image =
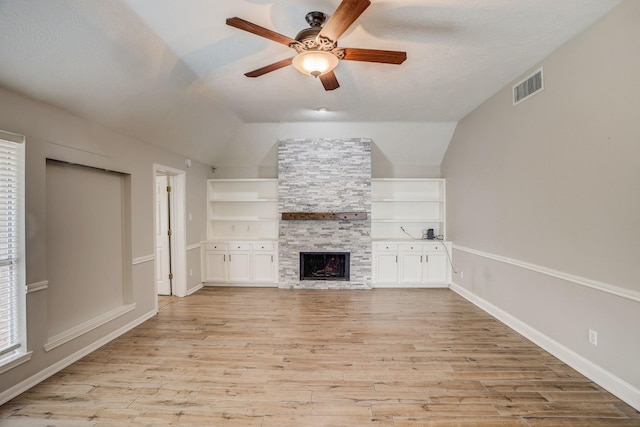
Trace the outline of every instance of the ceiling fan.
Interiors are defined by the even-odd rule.
[[[406,52],[382,50],[338,47],[337,43],[338,39],[364,11],[372,3],[368,0],[343,0],[335,11],[328,19],[324,13],[316,11],[308,13],[305,18],[310,27],[300,31],[294,39],[280,34],[237,17],[227,19],[226,24],[285,45],[296,50],[297,55],[254,70],[244,75],[248,77],[257,77],[290,65],[307,75],[318,77],[327,91],[337,89],[339,84],[333,70],[341,60],[372,62],[391,64],[402,64],[406,59]]]

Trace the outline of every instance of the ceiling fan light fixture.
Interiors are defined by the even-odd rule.
[[[299,53],[293,58],[292,65],[299,71],[304,74],[317,77],[333,70],[339,64],[339,59],[331,52],[319,50],[309,50]]]

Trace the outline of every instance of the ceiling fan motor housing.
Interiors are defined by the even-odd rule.
[[[311,42],[315,42],[316,39],[321,30],[321,27],[310,27],[302,30],[296,35],[295,39],[300,43],[307,44]]]
[[[290,46],[300,53],[312,50],[331,51],[337,47],[337,42],[324,37],[319,37],[323,24],[327,21],[328,16],[322,12],[316,11],[308,13],[305,18],[310,27],[302,30],[296,35],[295,39],[298,43]]]

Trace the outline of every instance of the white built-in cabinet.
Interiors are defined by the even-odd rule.
[[[202,272],[203,282],[207,285],[264,286],[273,286],[277,283],[278,187],[277,179],[212,179],[207,181],[207,241],[202,243]]]
[[[203,243],[202,248],[202,278],[203,282],[209,282],[224,283],[228,281],[227,268],[227,261],[228,253],[227,244],[221,243]]]
[[[391,285],[398,284],[399,272],[399,261],[398,244],[391,242],[378,242],[373,244],[373,261],[372,265],[373,281],[374,285]]]
[[[447,286],[451,281],[450,243],[444,241],[446,237],[446,217],[445,213],[446,197],[445,179],[372,179],[371,235],[373,242],[373,284],[377,287],[436,287]],[[435,240],[425,240],[428,229],[433,229]]]
[[[397,241],[378,241],[373,244],[373,283],[378,287],[439,287],[448,286],[451,280],[451,266],[450,261],[451,243],[434,240],[430,241],[403,242]]]
[[[277,280],[277,243],[262,241],[247,242],[231,241],[229,242],[205,242],[202,246],[202,272],[203,282],[208,285],[264,286],[274,285]]]

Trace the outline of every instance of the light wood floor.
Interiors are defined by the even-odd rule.
[[[270,427],[359,426],[400,427],[433,426],[640,426],[640,414],[581,375],[447,289],[346,291],[306,291],[235,288],[206,288],[187,298],[162,298],[159,315],[69,367],[0,408],[0,426],[68,427],[103,426],[251,426]]]

